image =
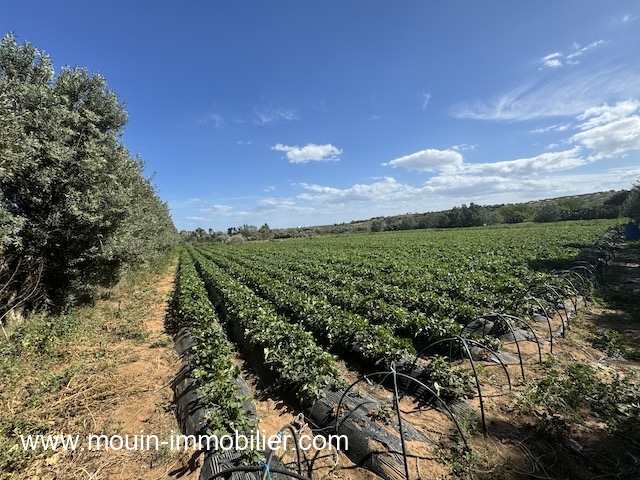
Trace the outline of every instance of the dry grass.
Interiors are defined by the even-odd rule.
[[[172,349],[171,339],[164,331],[164,316],[176,266],[174,261],[157,270],[129,274],[119,285],[107,292],[93,306],[80,308],[69,315],[53,318],[38,314],[19,325],[10,325],[11,343],[0,339],[0,479],[84,479],[167,478],[171,471],[188,471],[188,455],[161,449],[149,451],[42,451],[24,451],[18,435],[39,434],[77,434],[82,440],[91,434],[108,435],[137,435],[141,429],[162,439],[179,430],[173,413],[170,383],[180,365]]]

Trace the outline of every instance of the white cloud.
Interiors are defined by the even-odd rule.
[[[255,109],[253,122],[258,125],[266,125],[283,121],[288,121],[299,120],[300,118],[296,111],[294,109],[286,108],[264,108],[260,109]]]
[[[634,63],[633,65],[622,65],[612,68],[604,65],[587,69],[579,69],[546,79],[542,78],[520,86],[487,102],[477,102],[473,104],[459,103],[451,108],[450,113],[457,118],[485,120],[519,121],[579,115],[592,106],[608,102],[640,97],[640,72]]]
[[[592,150],[592,161],[624,154],[630,151],[640,149],[640,103],[636,100],[629,100],[620,102],[612,106],[606,105],[590,108],[577,118],[584,122],[578,126],[582,131],[572,136],[570,140]]]
[[[208,206],[201,209],[201,211],[209,214],[222,215],[227,215],[233,213],[234,207],[227,205],[214,204]]]
[[[272,192],[276,190],[276,187],[274,186],[268,186],[263,190],[266,192]]]
[[[559,58],[562,58],[562,53],[556,52],[543,57],[540,61],[541,65],[551,68],[556,68],[564,66]]]
[[[311,202],[316,211],[316,215],[335,215],[335,205],[341,205],[340,211],[349,213],[342,221],[348,221],[354,218],[368,218],[385,214],[396,214],[411,211],[436,211],[471,202],[487,204],[516,202],[593,192],[611,189],[628,188],[640,175],[640,167],[626,167],[595,173],[578,173],[574,172],[564,175],[549,173],[533,176],[522,175],[518,176],[448,172],[443,172],[417,187],[400,182],[391,177],[368,184],[358,184],[345,188],[340,188],[311,184],[300,184],[305,191],[296,198],[302,202]]]
[[[263,214],[272,212],[275,213],[293,213],[297,214],[306,213],[311,213],[315,210],[310,207],[298,205],[294,199],[269,197],[270,198],[259,199],[251,209],[251,212],[255,212]]]
[[[478,145],[476,144],[471,145],[465,144],[458,144],[460,145],[455,145],[450,148],[454,150],[460,152],[469,150],[474,151]]]
[[[515,176],[530,176],[545,172],[551,172],[573,168],[585,164],[587,161],[580,156],[580,147],[576,145],[573,149],[559,152],[549,152],[543,153],[534,157],[503,161],[484,163],[465,163],[448,167],[443,170],[446,173],[452,173],[470,175],[492,175],[507,176],[512,179]]]
[[[436,176],[427,181],[425,185],[428,190],[434,193],[446,191],[467,191],[472,188],[475,189],[482,185],[491,186],[492,189],[507,181],[504,177],[489,175],[470,175],[465,172],[462,175],[455,172],[448,172]]]
[[[546,152],[533,157],[504,161],[480,163],[465,163],[462,155],[457,151],[460,147],[447,150],[440,150],[428,149],[381,164],[396,167],[400,166],[409,170],[430,171],[440,170],[442,175],[465,175],[470,176],[479,175],[484,176],[499,175],[512,177],[517,176],[528,176],[546,172],[550,172],[568,169],[583,165],[588,162],[581,155],[581,146],[575,146],[571,149],[559,152]],[[471,150],[474,147],[466,147]]]
[[[271,197],[269,198],[261,199],[256,202],[256,207],[263,208],[271,208],[278,207],[295,205],[295,203],[291,200],[275,198]]]
[[[270,149],[285,152],[285,154],[290,163],[306,163],[310,161],[338,161],[342,150],[330,144],[321,145],[313,144],[312,143],[301,147],[297,146],[289,146],[281,144],[277,144]]]
[[[550,131],[561,132],[566,130],[570,128],[571,127],[571,123],[565,123],[563,124],[556,124],[546,127],[539,128],[531,131],[531,133],[545,133]]]
[[[325,99],[321,99],[317,104],[314,104],[312,108],[317,111],[324,112],[329,112],[329,110],[326,105],[326,101]]]
[[[546,149],[557,148],[561,145],[570,145],[565,150],[559,151],[545,152],[535,156],[504,161],[477,163],[466,162],[458,152],[463,149],[460,145],[444,151],[429,149],[388,162],[383,165],[398,166],[413,170],[438,171],[426,182],[425,187],[434,193],[445,191],[463,192],[465,188],[472,188],[479,191],[496,192],[511,190],[513,186],[530,185],[537,178],[555,178],[559,172],[575,169],[605,158],[626,155],[633,151],[640,150],[640,101],[632,99],[611,105],[605,104],[595,107],[589,107],[574,117],[578,122],[573,128],[571,123],[556,124],[533,131],[539,133],[551,131],[564,132],[572,128],[580,131],[568,137],[551,144]],[[455,153],[457,157],[450,154]]]
[[[569,65],[574,65],[580,62],[576,59],[584,54],[590,50],[599,46],[604,43],[604,40],[600,40],[593,42],[586,46],[582,47],[578,44],[574,42],[573,48],[574,46],[574,51],[566,56],[566,60]]]
[[[431,149],[427,149],[392,160],[381,165],[396,167],[402,167],[409,170],[432,171],[440,167],[447,165],[459,164],[463,162],[463,157],[459,152],[454,149],[443,150]]]
[[[224,117],[218,113],[212,112],[197,120],[198,123],[207,124],[212,124],[215,128],[219,128],[224,126],[225,122]]]
[[[524,200],[548,198],[609,190],[628,189],[640,174],[640,167],[628,167],[607,170],[596,173],[572,173],[565,175],[558,175],[530,178],[523,178],[518,184]],[[519,197],[514,201],[522,201]]]
[[[426,92],[421,94],[422,104],[422,110],[426,110],[430,101],[432,97],[432,95],[430,92]]]
[[[303,193],[298,195],[298,199],[328,204],[338,204],[358,202],[387,201],[413,198],[419,189],[397,182],[393,177],[386,177],[381,181],[375,182],[371,184],[357,184],[345,189],[303,183],[299,184],[309,193]]]
[[[580,131],[550,147],[556,148],[561,144],[571,144],[571,148],[558,152],[548,152],[532,157],[505,161],[481,163],[461,163],[443,166],[438,173],[426,182],[425,188],[435,195],[461,195],[469,201],[471,196],[486,204],[491,199],[506,201],[519,201],[532,198],[543,198],[611,189],[628,188],[640,168],[636,167],[614,170],[600,169],[600,173],[589,174],[576,172],[577,168],[605,158],[628,155],[632,151],[640,150],[640,101],[633,99],[611,105],[607,104],[588,108],[576,116],[579,123],[574,128]],[[538,131],[565,131],[570,128],[570,124],[556,124]],[[558,173],[573,170],[571,174],[563,175]],[[511,196],[507,200],[506,192]]]
[[[585,130],[619,120],[632,114],[640,108],[640,101],[633,99],[629,100],[623,101],[611,106],[607,104],[589,108],[576,118],[583,122],[578,128]]]
[[[593,49],[604,43],[604,40],[598,40],[584,47],[577,43],[574,43],[572,47],[572,52],[566,55],[561,52],[555,52],[541,58],[539,62],[544,67],[555,69],[567,65],[577,65],[579,62],[578,58]]]
[[[569,53],[557,51],[543,57],[538,61],[544,67],[533,73],[526,82],[508,91],[497,94],[493,98],[455,104],[450,109],[450,114],[457,118],[484,120],[521,121],[559,117],[571,117],[579,115],[589,108],[607,102],[617,102],[632,98],[640,98],[640,68],[630,53],[622,49],[614,50],[615,44],[604,40],[597,40],[585,46],[576,43],[569,49]],[[588,54],[590,62],[581,62]],[[572,68],[557,68],[560,64]],[[554,68],[553,72],[545,71],[549,68]]]

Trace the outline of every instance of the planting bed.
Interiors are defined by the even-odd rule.
[[[250,431],[256,424],[243,392],[240,372],[229,358],[235,348],[269,391],[305,417],[317,433],[342,433],[350,438],[350,451],[343,452],[356,464],[366,467],[383,479],[431,477],[454,456],[461,465],[472,455],[467,440],[468,434],[485,425],[484,402],[509,390],[513,383],[526,381],[524,364],[541,361],[543,354],[550,353],[554,336],[563,335],[580,302],[585,303],[600,275],[608,245],[593,246],[612,223],[596,221],[375,234],[228,245],[211,244],[192,247],[182,255],[174,300],[174,313],[193,338],[189,356],[213,432]]]

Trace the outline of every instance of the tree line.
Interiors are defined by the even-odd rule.
[[[611,192],[602,199],[599,194],[553,199],[543,201],[485,206],[472,203],[468,205],[464,204],[445,211],[406,215],[372,220],[370,226],[371,231],[400,230],[432,228],[453,228],[528,222],[536,222],[540,223],[573,220],[586,220],[610,218],[618,218],[622,216],[634,217],[633,201],[640,193],[640,187],[635,187],[629,191]]]
[[[454,228],[528,222],[548,222],[627,217],[640,221],[640,183],[629,190],[604,192],[577,196],[514,204],[505,204],[484,206],[473,203],[460,205],[445,211],[409,214],[375,218],[331,225],[289,228],[271,228],[266,223],[260,228],[250,225],[228,228],[226,232],[210,229],[206,231],[200,227],[193,231],[180,231],[181,238],[187,243],[212,242],[235,243],[247,241],[307,237],[321,235],[391,231],[436,228]]]
[[[64,67],[56,74],[49,56],[27,42],[19,44],[15,36],[9,33],[0,42],[0,318],[17,307],[27,309],[46,306],[59,310],[94,297],[98,287],[114,285],[124,268],[137,266],[172,248],[179,238],[173,224],[167,204],[161,201],[150,178],[145,177],[143,160],[129,152],[122,140],[123,129],[127,121],[127,112],[115,93],[109,89],[104,78],[81,67]]]

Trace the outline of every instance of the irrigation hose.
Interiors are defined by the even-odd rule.
[[[219,471],[206,480],[212,480],[229,475],[236,472],[258,472],[263,471],[268,472],[270,478],[270,474],[273,473],[284,475],[300,480],[310,480],[309,478],[289,470],[276,467],[270,467],[263,462],[260,462],[263,464],[250,466],[239,466]]]
[[[283,426],[277,433],[277,437],[280,439],[286,430],[290,431],[294,440],[296,455],[298,474],[302,475],[302,462],[298,446],[299,444],[298,433],[303,429],[306,424],[304,414],[299,413],[293,421]],[[271,461],[274,454],[274,450],[270,449],[265,461],[266,466],[265,471],[263,476],[263,480],[267,480],[270,476],[269,470]]]

